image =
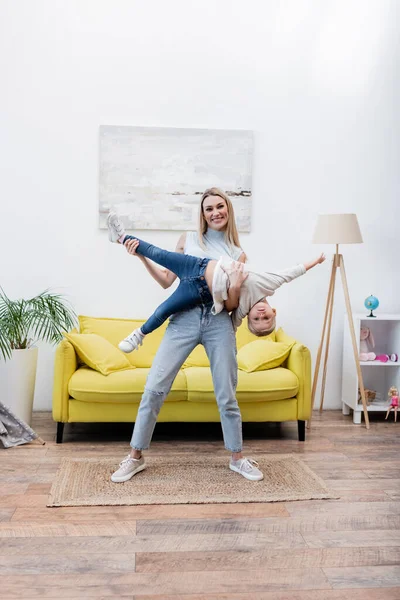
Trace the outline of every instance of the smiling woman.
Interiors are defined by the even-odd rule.
[[[181,366],[192,351],[199,344],[203,345],[209,358],[213,377],[214,391],[220,414],[225,447],[232,455],[229,468],[249,480],[256,481],[264,477],[253,460],[242,457],[242,428],[240,411],[236,398],[237,368],[235,335],[231,318],[225,309],[215,316],[212,312],[213,298],[209,293],[204,296],[201,304],[174,314],[171,318],[162,342],[153,361],[139,408],[131,441],[131,451],[111,478],[116,483],[126,481],[147,467],[141,452],[149,447],[159,411]],[[217,260],[222,256],[243,262],[246,256],[240,246],[232,204],[224,192],[216,188],[209,188],[202,196],[200,207],[200,226],[198,232],[182,233],[175,250],[180,254],[189,254],[199,259],[205,258]],[[138,255],[152,277],[164,288],[169,288],[178,276],[167,268],[161,269],[144,256]],[[125,242],[127,252],[135,256],[138,245],[134,238]],[[233,308],[238,305],[238,298],[231,298]],[[115,241],[119,240],[122,232],[116,232]]]

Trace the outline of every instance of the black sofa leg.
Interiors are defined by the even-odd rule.
[[[57,444],[61,444],[63,440],[64,425],[65,424],[61,422],[57,422],[57,427],[56,442]]]
[[[299,441],[304,442],[305,440],[305,421],[303,420],[298,420],[298,437]]]

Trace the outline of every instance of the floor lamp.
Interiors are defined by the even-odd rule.
[[[354,355],[355,365],[357,372],[366,428],[369,429],[369,421],[364,387],[359,358],[358,344],[356,338],[345,269],[343,255],[339,253],[339,244],[354,244],[363,242],[356,214],[329,214],[325,215],[319,215],[312,243],[323,244],[335,244],[336,250],[333,260],[321,338],[318,350],[313,382],[311,405],[313,410],[322,356],[325,342],[325,353],[322,379],[320,405],[320,413],[323,408],[328,360],[335,289],[336,273],[338,268],[341,276],[347,314]],[[311,417],[307,424],[309,429],[311,422]]]

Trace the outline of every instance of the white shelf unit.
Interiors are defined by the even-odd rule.
[[[369,327],[375,340],[375,348],[369,349],[377,355],[397,353],[400,358],[400,315],[388,314],[377,314],[375,318],[369,317],[365,314],[353,314],[355,332],[359,353],[361,327]],[[400,362],[360,361],[365,388],[376,391],[385,403],[379,404],[371,403],[368,407],[369,412],[381,411],[386,412],[390,404],[388,393],[390,387],[395,386],[400,390]],[[348,415],[353,409],[353,420],[354,424],[360,424],[363,411],[362,403],[358,401],[358,381],[347,315],[345,314],[343,345],[342,392],[342,408],[343,414]]]

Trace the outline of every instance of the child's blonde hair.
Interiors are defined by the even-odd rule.
[[[266,330],[262,331],[256,331],[253,327],[251,322],[249,318],[247,320],[247,325],[250,332],[254,335],[258,337],[264,337],[269,335],[275,330],[276,326],[276,317],[274,316],[272,321],[272,325]]]
[[[225,239],[228,245],[241,248],[239,237],[236,225],[233,206],[231,201],[227,195],[220,189],[216,187],[213,187],[206,190],[202,195],[199,214],[199,228],[198,232],[199,236],[199,240],[201,247],[205,248],[203,236],[207,231],[208,226],[203,211],[203,204],[205,199],[210,196],[217,196],[223,199],[226,203],[228,211],[228,220],[225,232]]]

